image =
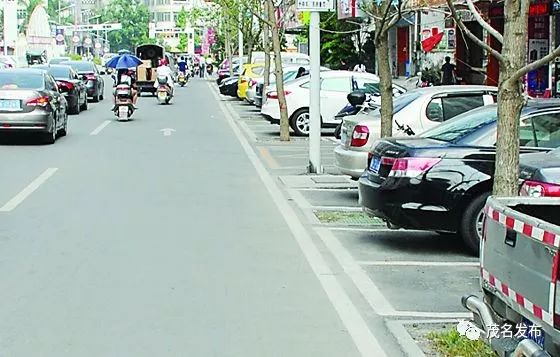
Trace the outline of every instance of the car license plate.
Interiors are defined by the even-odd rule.
[[[128,107],[126,106],[120,106],[119,109],[119,118],[124,119],[122,118],[127,118],[128,114]]]
[[[523,322],[524,325],[527,326],[527,331],[525,335],[526,337],[527,338],[533,341],[537,344],[542,348],[544,348],[545,337],[544,333],[540,327],[536,327],[530,328],[535,324],[524,317]]]
[[[4,99],[0,100],[0,110],[7,111],[19,111],[22,109],[21,106],[21,101],[19,100],[7,99]]]
[[[380,166],[381,162],[380,158],[376,157],[374,157],[371,162],[370,165],[370,171],[377,174],[379,171]]]
[[[159,99],[165,99],[166,97],[166,92],[162,91],[158,92],[158,95]]]

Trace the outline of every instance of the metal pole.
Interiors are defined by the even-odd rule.
[[[316,11],[312,11],[310,15],[309,41],[310,65],[310,121],[309,144],[309,166],[308,168],[310,173],[323,173],[323,168],[321,165],[321,126],[320,103],[320,17],[320,13]]]
[[[238,44],[239,62],[239,66],[240,76],[243,72],[243,49],[244,46],[243,41],[243,34],[241,30],[242,18],[242,13],[240,10],[239,16],[239,20],[238,39]]]
[[[7,21],[7,16],[8,10],[7,12],[8,5],[8,1],[6,0],[4,0],[3,22],[4,26],[3,43],[3,55],[8,55],[7,33],[6,25]]]

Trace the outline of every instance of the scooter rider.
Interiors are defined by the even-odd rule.
[[[131,91],[132,101],[134,107],[136,110],[136,104],[138,96],[137,86],[136,85],[136,81],[134,77],[134,71],[126,69],[119,69],[115,81],[115,89],[113,99],[114,104],[116,104],[116,86],[120,84],[125,84],[129,86]]]
[[[171,91],[171,95],[173,95],[174,91],[174,87],[173,74],[172,70],[167,65],[167,63],[165,59],[161,59],[159,67],[157,69],[157,76],[166,76],[167,78],[167,85]],[[157,81],[153,85],[157,88],[159,85]]]
[[[179,61],[178,62],[179,71],[184,75],[186,76],[187,66],[187,64],[185,58],[182,56],[181,56]]]

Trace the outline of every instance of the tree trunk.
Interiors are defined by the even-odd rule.
[[[265,54],[265,65],[264,70],[263,93],[261,93],[261,97],[265,95],[265,89],[269,86],[270,82],[270,55],[269,32],[269,28],[268,24],[264,23],[262,24],[263,32],[263,50]],[[264,9],[265,19],[269,20],[268,19],[268,0],[263,3]]]
[[[496,150],[496,162],[494,179],[493,194],[497,196],[518,196],[519,162],[519,127],[520,115],[524,101],[522,89],[522,78],[513,78],[513,74],[526,65],[529,2],[525,0],[506,0],[504,5],[505,13],[505,19],[502,54],[505,60],[500,67],[500,79],[498,99],[498,116]]]
[[[225,40],[226,46],[226,53],[228,61],[229,71],[230,77],[233,77],[233,67],[232,60],[233,60],[231,44],[231,31],[230,33],[229,28],[227,29],[226,30]]]
[[[252,58],[254,41],[253,32],[253,22],[251,18],[251,20],[247,30],[247,34],[244,34],[245,38],[247,38],[246,44],[247,48],[247,54],[248,58],[247,63],[252,63]]]
[[[267,0],[268,4],[268,18],[273,22],[274,26],[272,26],[272,43],[275,63],[276,89],[278,98],[280,113],[280,141],[290,141],[289,130],[289,120],[287,112],[287,107],[284,89],[282,61],[281,56],[281,47],[278,27],[276,22],[273,0]]]
[[[393,113],[392,76],[390,65],[388,37],[388,31],[383,31],[379,36],[376,44],[376,48],[378,55],[378,67],[380,82],[381,108],[380,107],[381,119],[381,137],[391,137],[392,135]]]

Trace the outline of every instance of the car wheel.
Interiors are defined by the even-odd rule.
[[[73,108],[69,110],[70,115],[71,114],[79,114],[80,112],[81,107],[80,106],[79,98],[77,98],[75,106],[71,107]]]
[[[334,132],[334,135],[336,139],[340,139],[341,137],[341,128],[342,124],[338,124]]]
[[[100,90],[100,100],[104,100],[104,93],[103,95],[104,91],[104,87],[103,86]]]
[[[99,102],[100,98],[98,93],[96,93],[93,97],[92,101],[95,103]]]
[[[48,132],[44,134],[44,143],[47,144],[54,144],[56,140],[57,134],[57,126],[56,113],[54,113],[53,116],[53,127],[51,132]]]
[[[476,197],[467,205],[462,218],[460,230],[461,236],[468,249],[474,254],[479,254],[480,245],[480,241],[482,237],[482,233],[484,214],[483,210],[487,199],[490,195],[490,192],[486,192]]]
[[[88,103],[87,96],[85,96],[85,98],[84,102],[81,106],[81,110],[85,111],[88,110]]]
[[[63,137],[67,135],[68,118],[68,114],[65,114],[64,124],[62,129],[59,130],[57,134],[58,134],[59,137]]]
[[[308,136],[310,127],[310,115],[308,109],[300,109],[294,113],[290,122],[290,125],[294,131],[296,135],[301,136]]]

